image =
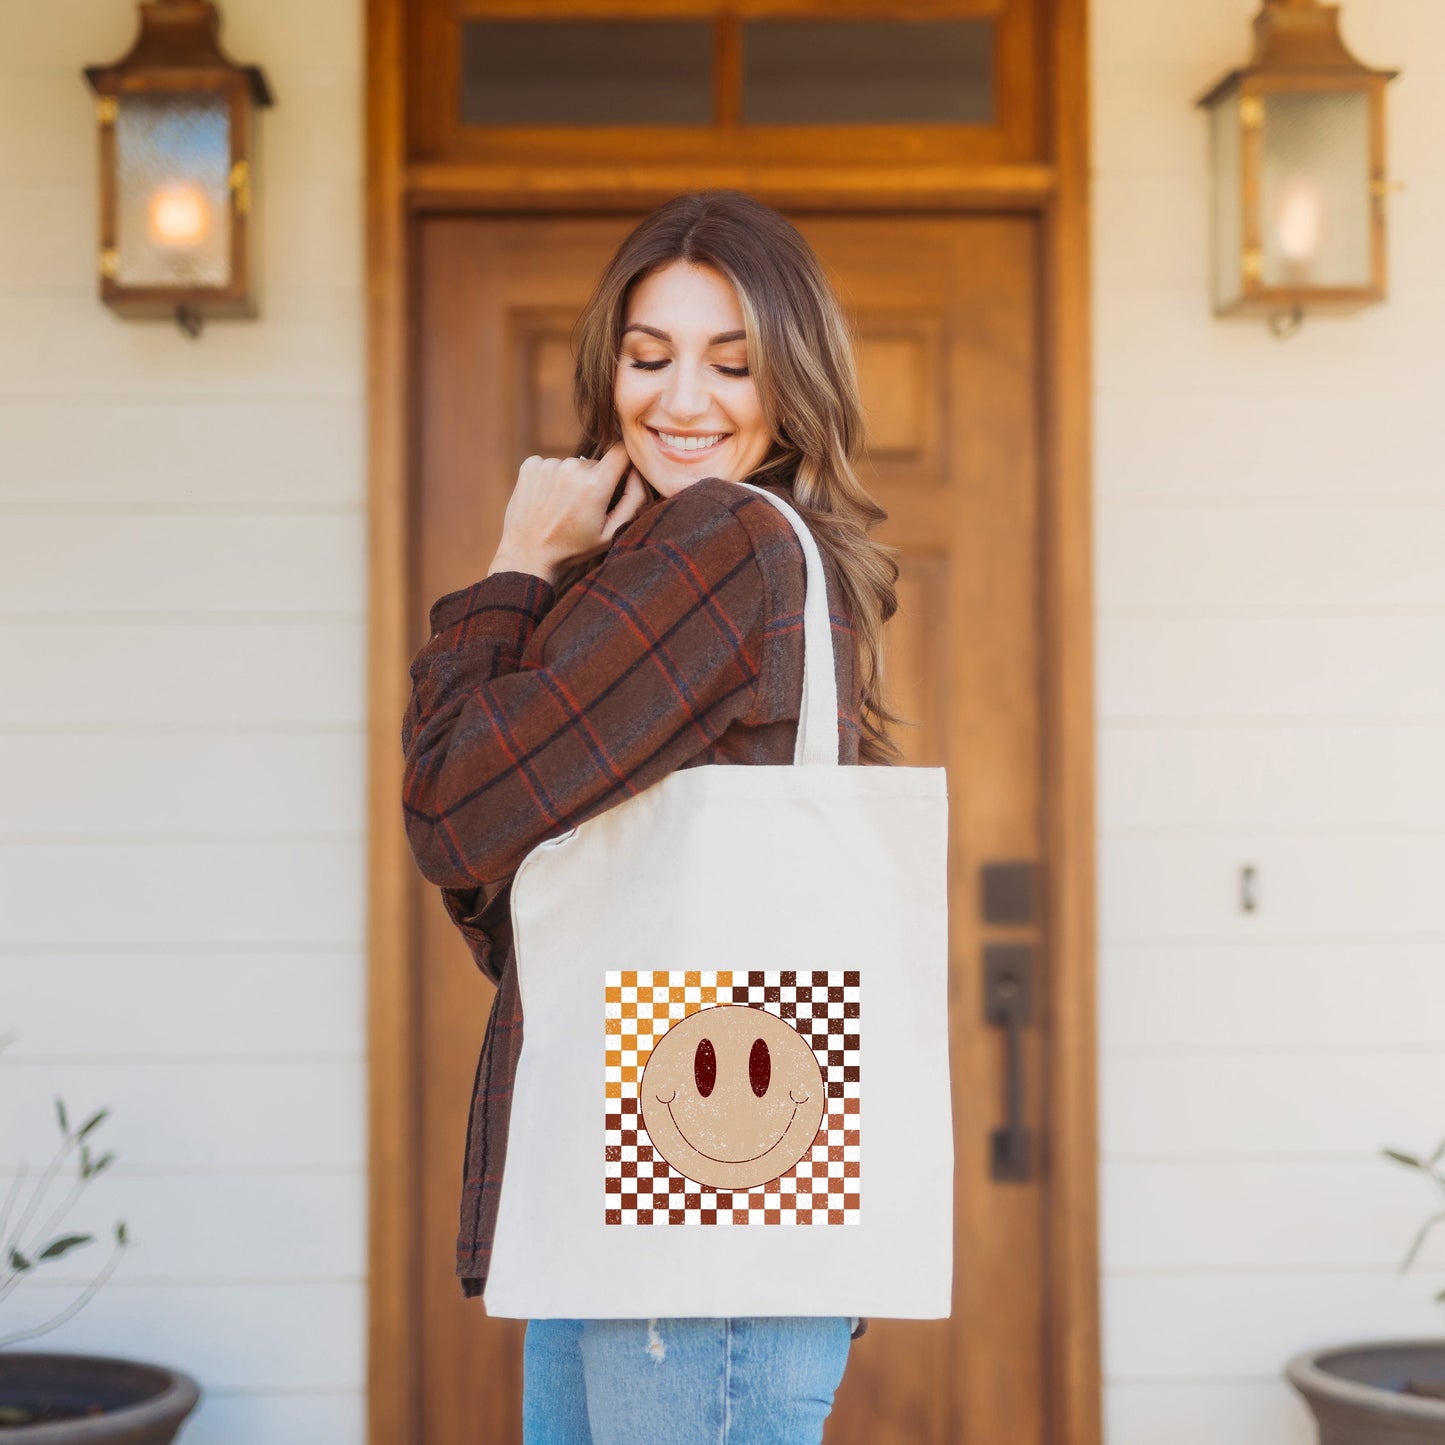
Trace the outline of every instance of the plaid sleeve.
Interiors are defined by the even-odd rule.
[[[702,753],[735,721],[748,718],[755,706],[769,609],[765,581],[750,529],[737,512],[769,504],[728,482],[707,478],[646,509],[616,536],[604,562],[551,606],[546,582],[501,572],[439,602],[433,610],[434,634],[412,664],[413,695],[403,729],[405,826],[422,875],[445,890],[501,883],[535,845],[634,795]]]

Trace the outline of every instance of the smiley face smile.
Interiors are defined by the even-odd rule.
[[[786,1174],[809,1152],[822,1124],[826,1097],[821,1069],[811,1047],[788,1021],[763,1009],[737,1004],[701,1008],[670,1026],[650,1051],[639,1090],[643,1125],[653,1148],[669,1166],[692,1181],[723,1190],[749,1190]]]
[[[758,1154],[746,1159],[726,1159],[707,1154],[690,1141],[676,1120],[671,1107],[672,1099],[665,1101],[669,1116],[682,1139],[702,1157],[723,1164],[745,1164],[752,1163],[770,1153],[780,1145],[790,1129],[797,1116],[797,1108],[796,1104],[782,1133],[769,1147]],[[805,1098],[798,1103],[807,1102]]]

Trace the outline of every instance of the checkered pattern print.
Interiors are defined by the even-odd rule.
[[[857,971],[618,971],[605,974],[605,1223],[610,1224],[796,1225],[857,1224],[860,1218],[860,985]],[[730,1191],[699,1184],[676,1172],[651,1145],[641,1116],[640,1081],[653,1047],[672,1024],[705,1007],[745,1004],[786,1019],[809,1044],[820,1067],[828,1095],[823,1122],[809,1152],[781,1177],[755,1189]]]

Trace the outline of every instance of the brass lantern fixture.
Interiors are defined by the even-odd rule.
[[[1249,63],[1222,76],[1197,102],[1210,116],[1213,178],[1213,292],[1216,315],[1267,316],[1277,335],[1297,327],[1306,309],[1343,314],[1385,299],[1385,87],[1399,72],[1368,68],[1350,53],[1339,33],[1339,8],[1305,0],[1265,0],[1254,21],[1255,51]]]
[[[219,15],[210,0],[147,0],[140,4],[140,32],[127,55],[112,65],[87,67],[83,73],[96,94],[100,139],[100,292],[102,301],[124,317],[174,317],[189,335],[198,335],[203,317],[255,317],[254,153],[257,110],[274,102],[261,69],[233,63],[219,47]]]

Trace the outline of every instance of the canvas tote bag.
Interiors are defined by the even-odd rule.
[[[513,876],[511,907],[524,1028],[485,1304],[490,1315],[520,1318],[815,1315],[940,1318],[951,1310],[952,1135],[947,1028],[947,794],[944,768],[839,765],[836,682],[822,561],[810,530],[791,506],[767,491],[742,482],[786,514],[806,553],[805,660],[799,736],[793,766],[705,765],[684,769],[528,853]]]

